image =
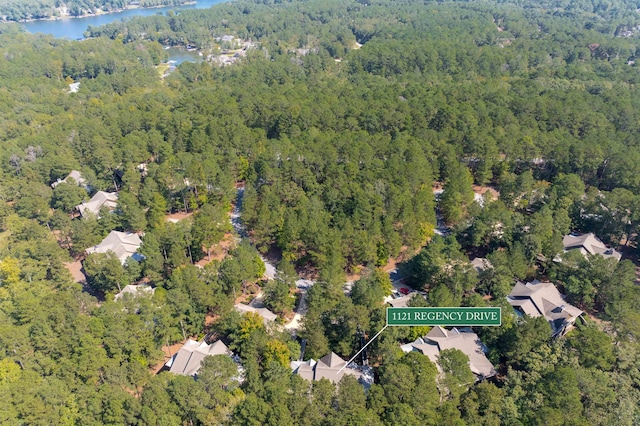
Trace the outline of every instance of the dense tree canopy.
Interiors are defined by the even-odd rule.
[[[0,25],[0,316],[0,422],[34,424],[506,424],[637,424],[640,420],[640,324],[635,264],[639,231],[640,98],[636,60],[640,19],[634,2],[480,1],[238,1],[211,8],[126,21],[88,30],[92,38],[79,42],[26,34],[12,24]],[[259,295],[270,310],[288,318],[303,289],[295,289],[299,272],[316,281],[307,291],[297,335],[304,343],[304,359],[318,359],[332,352],[347,359],[385,325],[384,301],[393,289],[384,268],[393,257],[406,284],[421,292],[411,297],[410,306],[502,306],[502,327],[476,329],[499,375],[476,383],[464,352],[443,350],[436,365],[416,350],[404,355],[399,346],[428,333],[426,328],[389,327],[364,352],[376,381],[367,391],[349,374],[337,385],[325,379],[311,383],[291,374],[288,362],[300,359],[302,344],[277,322],[268,326],[258,314],[239,315],[232,305]],[[565,338],[553,339],[546,319],[515,316],[505,298],[516,279],[551,279],[589,319]],[[189,338],[222,339],[236,354],[242,370],[228,356],[206,358],[196,378],[156,373],[171,345]],[[234,66],[218,67],[208,62],[183,64],[163,79],[156,67],[164,59],[163,45],[190,45],[215,56],[229,47],[220,38],[226,34],[256,43]],[[604,242],[625,252],[622,262],[563,251],[562,236],[572,231],[595,232]],[[122,263],[112,254],[85,254],[113,230],[142,235],[141,260]],[[118,208],[80,217],[73,208],[100,190],[118,192]],[[9,1],[0,2],[0,13],[14,19],[48,13],[31,7]],[[149,297],[112,299],[125,285],[142,282],[156,289]],[[261,256],[280,260],[275,279],[262,283],[265,267]],[[73,170],[80,170],[88,189],[69,182],[50,187]],[[474,198],[473,185],[489,185],[497,197]],[[491,266],[479,272],[468,259],[486,256]],[[73,282],[70,272],[82,266],[87,284]],[[231,229],[229,213],[241,213],[241,226]],[[81,82],[78,93],[68,93],[71,82]],[[86,1],[77,7],[86,10],[97,5]]]

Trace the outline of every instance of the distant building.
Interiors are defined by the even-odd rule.
[[[98,191],[88,202],[84,202],[76,207],[76,208],[80,213],[83,216],[90,214],[97,216],[99,215],[101,209],[104,207],[111,211],[115,210],[117,206],[118,194],[114,192],[113,193],[109,193],[102,191]]]
[[[82,83],[78,82],[76,83],[70,83],[69,86],[69,93],[76,93],[79,91],[80,85]]]
[[[232,355],[228,348],[223,342],[219,340],[210,345],[205,342],[199,342],[189,339],[177,353],[165,364],[171,373],[189,376],[195,376],[199,371],[202,362],[206,356],[221,355]]]
[[[578,250],[586,257],[589,255],[595,255],[597,254],[605,258],[613,258],[619,261],[623,255],[612,248],[608,248],[605,244],[592,233],[588,233],[586,234],[571,234],[564,236],[563,240],[564,252],[567,252],[573,250]]]
[[[146,177],[148,173],[148,164],[146,163],[139,163],[136,168],[141,173],[142,177]]]
[[[51,184],[51,188],[55,188],[61,183],[67,183],[70,178],[74,180],[77,185],[86,188],[86,181],[87,180],[82,177],[80,172],[75,170],[73,170],[63,179],[59,179]]]
[[[469,357],[469,365],[470,369],[479,380],[491,377],[496,375],[496,371],[494,367],[485,355],[485,347],[475,333],[471,332],[463,332],[456,328],[449,331],[440,326],[436,326],[423,338],[419,338],[413,342],[400,347],[405,352],[417,351],[427,356],[431,361],[437,365],[438,358],[441,351],[448,349],[458,349]]]
[[[565,302],[563,297],[554,285],[549,282],[543,282],[535,281],[525,284],[518,281],[507,297],[508,302],[512,305],[517,312],[533,317],[544,317],[550,323],[554,337],[561,336],[567,333],[573,326],[576,320],[583,312],[579,309]]]
[[[116,231],[111,231],[107,237],[99,244],[93,247],[86,249],[86,254],[113,252],[123,265],[127,258],[131,257],[137,261],[141,261],[145,257],[141,254],[137,253],[137,251],[142,244],[140,237],[136,234]]]
[[[495,190],[491,188],[480,187],[476,191],[476,187],[474,185],[474,201],[478,203],[482,207],[484,207],[486,197],[488,192],[489,201],[493,201],[499,199],[499,193]]]
[[[118,300],[122,298],[127,294],[131,295],[131,297],[136,297],[139,295],[153,295],[155,291],[155,288],[144,284],[140,284],[138,285],[129,285],[125,286],[122,290],[114,296],[114,300]]]
[[[373,383],[373,377],[365,373],[354,368],[346,367],[346,361],[341,358],[336,354],[332,352],[316,362],[312,359],[307,361],[293,361],[290,366],[294,373],[309,381],[318,381],[324,378],[335,384],[339,383],[342,378],[346,375],[351,375],[358,379],[366,388]]]
[[[260,315],[263,319],[266,324],[275,321],[277,318],[277,314],[276,314],[264,307],[260,308],[255,308],[255,307],[240,303],[235,305],[236,311],[242,314],[249,312],[254,312]]]
[[[488,269],[492,269],[494,267],[493,266],[489,260],[485,258],[475,258],[470,262],[473,268],[479,273],[480,273]]]

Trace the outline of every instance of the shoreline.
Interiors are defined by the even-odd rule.
[[[80,19],[92,17],[123,12],[128,10],[147,9],[153,9],[196,5],[197,1],[192,0],[176,5],[157,5],[145,7],[138,5],[130,5],[124,8],[106,11],[99,9],[94,13],[87,13],[82,15],[74,16],[67,13],[56,16],[44,18],[12,20],[0,19],[0,23],[27,23],[43,21],[54,21],[70,19]]]

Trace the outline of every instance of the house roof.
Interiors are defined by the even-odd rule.
[[[57,187],[60,183],[68,183],[68,179],[71,178],[74,180],[77,185],[82,186],[86,186],[86,179],[84,179],[79,171],[73,170],[63,179],[59,179],[55,182],[51,184],[52,189],[53,188]]]
[[[313,381],[314,379],[316,360],[311,359],[307,361],[295,361],[291,362],[291,368],[295,374],[299,375],[302,378],[309,381]]]
[[[235,310],[244,315],[247,312],[254,312],[260,315],[263,319],[265,323],[277,320],[277,314],[276,314],[264,307],[258,308],[244,304],[240,303],[235,305]]]
[[[442,338],[446,338],[448,335],[447,330],[440,326],[436,326],[431,329],[427,336],[429,338],[432,340]]]
[[[110,210],[114,210],[117,206],[118,194],[114,192],[113,193],[109,193],[102,191],[98,191],[88,202],[84,202],[76,207],[83,216],[87,214],[91,214],[98,215],[101,209],[104,207],[108,208]]]
[[[415,294],[419,294],[417,292],[413,292],[395,299],[388,300],[388,304],[394,307],[398,308],[403,307],[407,307],[409,302]]]
[[[178,352],[174,357],[169,360],[165,365],[171,369],[169,371],[176,374],[193,376],[197,374],[202,362],[206,356],[229,354],[229,349],[223,342],[219,340],[210,345],[205,342],[199,342],[189,339]]]
[[[333,352],[325,356],[318,361],[318,365],[322,367],[337,369],[341,368],[347,363],[343,359]]]
[[[155,291],[155,288],[149,286],[144,284],[138,285],[128,285],[124,287],[121,291],[114,296],[114,300],[118,300],[124,297],[125,294],[129,294],[135,297],[141,294],[149,294],[153,295]]]
[[[107,237],[99,244],[93,247],[86,249],[86,254],[113,252],[123,265],[128,257],[135,257],[136,252],[142,244],[140,237],[136,234],[116,231],[111,231]]]
[[[329,380],[334,383],[338,383],[345,375],[352,375],[359,379],[364,375],[361,372],[349,367],[343,369],[346,365],[346,361],[341,358],[336,354],[332,352],[317,361],[311,360],[304,362],[292,362],[291,367],[294,373],[307,380],[314,380],[318,381],[324,378]]]
[[[614,258],[619,261],[623,255],[620,252],[608,247],[592,233],[588,233],[580,235],[576,234],[571,234],[564,236],[563,243],[565,252],[571,250],[578,249],[585,257],[589,254],[593,255],[598,254],[606,258]]]
[[[479,273],[488,269],[494,268],[493,267],[493,266],[489,260],[485,258],[481,258],[478,257],[471,260],[471,264],[476,270]]]
[[[401,349],[405,352],[417,351],[428,357],[433,363],[437,363],[439,352],[439,348],[437,344],[432,342],[426,343],[423,338],[419,338],[415,341],[401,346]]]
[[[508,302],[515,308],[519,308],[526,314],[531,317],[537,317],[542,316],[549,321],[555,334],[562,330],[566,324],[571,323],[580,315],[584,312],[563,300],[564,298],[553,284],[549,282],[543,282],[535,281],[528,283],[517,282],[513,289],[507,297]]]
[[[439,326],[435,326],[424,338],[420,338],[413,342],[401,347],[404,352],[418,351],[429,357],[431,361],[437,364],[439,354],[442,350],[451,349],[458,349],[469,357],[469,366],[471,371],[480,378],[492,377],[496,374],[496,370],[486,356],[484,346],[475,333],[471,332],[462,332],[456,328],[449,331]]]

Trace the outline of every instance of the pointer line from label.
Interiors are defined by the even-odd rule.
[[[386,325],[371,339],[344,365],[338,372],[338,374],[345,368],[371,343],[389,326],[387,325]]]

